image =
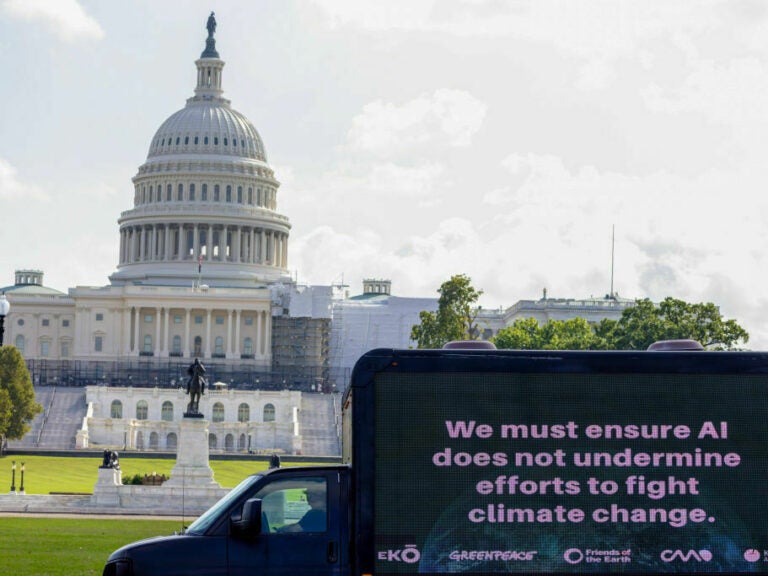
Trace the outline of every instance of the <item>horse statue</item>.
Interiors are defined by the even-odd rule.
[[[186,414],[200,414],[199,409],[199,402],[202,395],[204,395],[206,383],[204,375],[206,371],[204,367],[197,357],[187,370],[189,377],[187,384],[187,392],[190,396],[190,401],[187,406],[187,410]]]

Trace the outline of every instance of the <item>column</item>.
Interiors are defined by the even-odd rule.
[[[131,349],[131,327],[132,307],[126,307],[123,312],[123,332],[122,341],[123,351],[123,355],[126,356],[130,355]]]
[[[154,356],[159,356],[160,347],[161,339],[160,341],[161,329],[161,313],[162,309],[156,306],[154,315],[156,324],[155,337],[153,349]]]
[[[190,335],[191,324],[190,326],[191,318],[191,309],[186,308],[185,328],[184,349],[184,357],[191,358]]]
[[[170,313],[170,308],[165,308],[165,322],[164,331],[163,344],[161,350],[162,356],[167,357],[169,350],[169,335]]]
[[[234,246],[233,253],[233,262],[239,263],[241,259],[240,250],[241,252],[241,238],[240,238],[242,230],[241,226],[236,226],[233,235],[233,242]]]
[[[200,253],[199,232],[198,224],[194,224],[193,231],[193,258],[197,259]]]
[[[232,344],[233,338],[233,317],[234,311],[229,309],[227,317],[227,334],[226,339],[227,341],[226,346],[227,344],[226,354],[228,358],[232,358],[233,348]]]
[[[282,268],[288,269],[288,249],[289,245],[288,240],[288,234],[284,235],[284,244],[283,255]]]
[[[186,236],[184,233],[184,225],[179,223],[178,228],[178,249],[177,260],[183,260],[185,249],[186,251]]]
[[[267,251],[266,242],[266,231],[262,229],[260,233],[260,264],[266,264]]]
[[[265,313],[265,354],[267,357],[271,356],[271,311],[267,310]]]
[[[138,356],[139,354],[139,343],[140,321],[140,315],[141,311],[140,307],[136,307],[135,310],[133,326],[134,326],[134,342],[133,355]]]
[[[250,233],[250,246],[249,263],[257,263],[258,259],[257,260],[256,247],[256,228],[252,226]]]
[[[209,224],[207,233],[206,238],[206,261],[212,261],[213,247],[213,225]]]
[[[262,327],[263,323],[262,320],[263,312],[259,311],[256,315],[256,332],[255,353],[256,357],[263,357],[263,342]]]
[[[226,250],[227,246],[227,236],[228,228],[225,224],[220,232],[219,243],[219,261],[225,262],[227,258]]]
[[[209,309],[207,312],[206,331],[206,336],[204,350],[204,354],[205,358],[211,358],[211,330],[212,310]]]
[[[165,227],[164,251],[164,260],[167,261],[171,259],[171,250],[170,252],[171,242],[170,236],[171,226],[168,224],[166,224]]]
[[[234,352],[235,358],[239,358],[241,353],[240,351],[241,333],[241,310],[237,309],[235,313],[235,325],[234,348]]]

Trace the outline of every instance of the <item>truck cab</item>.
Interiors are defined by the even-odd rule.
[[[166,575],[227,576],[262,574],[294,576],[307,574],[340,576],[348,573],[341,559],[348,557],[349,527],[345,519],[349,517],[350,468],[346,466],[312,467],[274,469],[247,477],[221,500],[191,524],[184,534],[143,540],[118,549],[110,557],[104,570],[104,576],[136,576],[160,574]]]

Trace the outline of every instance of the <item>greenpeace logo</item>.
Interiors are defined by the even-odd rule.
[[[709,562],[712,560],[713,556],[711,552],[707,550],[691,550],[685,551],[677,549],[679,550],[665,550],[661,552],[660,557],[663,562],[668,563],[676,561],[680,561],[685,563],[690,562]]]
[[[450,559],[456,561],[532,561],[538,551],[481,550],[463,551],[452,551],[449,555]]]

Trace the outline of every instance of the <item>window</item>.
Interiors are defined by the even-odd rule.
[[[203,184],[202,187],[201,196],[201,200],[203,201],[207,201],[208,197],[208,188],[207,184]]]
[[[234,451],[234,436],[231,434],[227,434],[225,437],[225,443],[224,450],[228,452],[230,452]]]
[[[203,322],[203,316],[199,315],[197,315],[194,320],[195,324],[202,324]]]
[[[25,339],[23,335],[20,334],[16,336],[15,341],[15,346],[22,355],[24,352]]]
[[[253,497],[262,500],[263,521],[262,525],[265,532],[288,532],[319,533],[327,531],[327,482],[323,476],[296,478],[272,481],[259,490]]]
[[[50,342],[46,340],[44,340],[40,342],[41,346],[40,349],[41,353],[41,357],[48,357],[50,353]]]
[[[250,205],[254,204],[253,203],[253,188],[251,187],[249,187],[248,192],[248,198],[247,203]]]
[[[214,195],[213,200],[215,201],[219,201],[220,199],[220,187],[217,183],[217,185],[214,185]]]
[[[268,403],[264,406],[263,413],[263,422],[275,422],[275,409],[274,404]]]
[[[154,187],[150,186],[148,200],[147,198],[147,202],[151,203],[153,199],[153,188]]]
[[[205,136],[204,139],[204,145],[208,145],[208,136]]]
[[[177,435],[174,433],[169,433],[166,438],[166,448],[170,450],[176,449],[177,445]]]
[[[60,345],[60,355],[62,358],[66,358],[70,356],[70,346],[68,341],[62,341]]]
[[[184,140],[184,144],[187,145],[188,145],[189,141],[189,137],[187,135]]]
[[[245,403],[241,403],[238,407],[238,422],[244,423],[250,421],[250,410],[249,405]]]
[[[246,316],[244,319],[245,325],[252,325],[253,323],[253,317],[251,316]]]
[[[218,146],[218,137],[214,137],[214,145],[217,146]]]
[[[189,200],[194,202],[195,198],[195,184],[193,183],[189,185]]]
[[[102,352],[103,350],[103,337],[101,336],[95,336],[94,343],[94,351],[97,352]]]
[[[119,400],[113,400],[111,404],[110,413],[110,417],[113,418],[118,419],[122,418],[123,410],[122,402]]]
[[[228,139],[225,137],[224,136],[223,142],[224,146],[227,146],[228,144]]]
[[[244,339],[244,354],[248,356],[252,356],[253,354],[253,349],[252,340],[249,336]]]
[[[50,320],[47,318],[43,318],[41,322],[41,323],[43,327],[47,327],[50,326]]]
[[[225,414],[224,410],[224,406],[221,402],[217,402],[213,405],[212,414],[212,422],[223,422]]]
[[[173,322],[176,324],[181,324],[182,322],[182,316],[177,314],[173,316]]]
[[[165,401],[162,405],[161,414],[161,419],[164,421],[173,421],[173,403],[169,401]]]
[[[66,319],[65,319],[63,320],[62,321],[62,327],[69,327],[70,325],[70,320]]]
[[[172,352],[177,355],[181,355],[181,336],[179,335],[174,335],[172,341]]]
[[[217,438],[215,434],[209,433],[208,438],[209,450],[215,450],[217,447]]]
[[[95,318],[96,321],[103,321],[103,313],[96,313]]]
[[[226,202],[232,202],[232,189],[231,185],[227,185],[226,188]]]
[[[202,339],[199,335],[194,338],[194,352],[195,356],[201,356],[202,354]]]
[[[220,316],[216,316],[218,317],[215,317],[215,323],[218,325],[223,325],[224,323],[224,317]]]
[[[215,339],[215,354],[219,355],[223,355],[224,354],[223,347],[223,337],[219,336],[218,335]]]
[[[19,326],[23,326],[25,322],[24,319],[20,318],[19,320],[18,318],[17,325]]]
[[[237,140],[235,137],[233,140],[233,146],[236,147],[237,147]]]
[[[197,135],[196,137],[195,135],[194,140],[194,145],[198,145],[199,140]]]
[[[146,314],[144,317],[144,322],[147,323],[152,323],[153,319],[153,315],[151,314]]]
[[[166,191],[166,198],[167,202],[172,200],[172,186],[171,184],[167,184]],[[160,198],[158,194],[158,203],[160,200]]]
[[[175,143],[178,146],[180,143],[180,137],[177,137]]]
[[[146,400],[139,400],[136,405],[136,420],[147,420],[148,416],[148,404]]]
[[[177,189],[177,201],[183,201],[183,184],[179,183]]]
[[[237,191],[237,201],[238,203],[242,203],[243,201],[243,190],[242,186],[238,186]]]
[[[158,433],[154,431],[150,433],[149,449],[157,450],[159,442],[159,438]]]
[[[151,353],[153,351],[152,344],[152,336],[148,334],[144,335],[143,342],[143,352],[147,353]]]

